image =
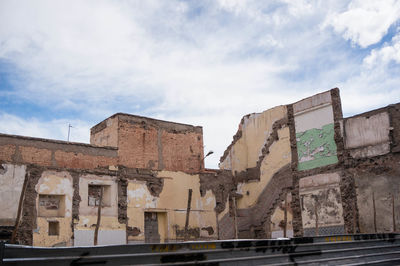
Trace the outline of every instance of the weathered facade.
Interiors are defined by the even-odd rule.
[[[219,170],[204,169],[204,158],[202,128],[119,113],[91,128],[91,144],[76,143],[0,134],[0,234],[6,239],[16,227],[16,239],[19,243],[42,246],[92,245],[100,210],[98,244],[118,244],[138,242],[167,242],[192,239],[256,238],[345,233],[391,232],[400,228],[400,103],[343,119],[338,88],[283,106],[279,106],[263,112],[244,116],[232,142],[221,157]],[[192,191],[188,225],[185,231],[188,210],[189,190]]]

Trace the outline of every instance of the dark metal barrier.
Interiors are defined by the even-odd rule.
[[[57,247],[51,248],[24,246],[0,243],[1,265],[7,265],[132,265],[136,264],[169,265],[194,264],[213,265],[254,265],[265,264],[288,265],[310,264],[361,265],[365,263],[373,263],[389,265],[394,264],[400,264],[400,234],[369,234],[310,237],[272,240],[239,240],[203,241],[159,244],[137,244],[84,247]]]

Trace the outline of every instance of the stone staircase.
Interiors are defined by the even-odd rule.
[[[270,181],[265,187],[259,197],[255,205],[247,209],[237,209],[238,238],[264,238],[268,236],[265,228],[266,223],[269,223],[272,215],[279,203],[283,201],[286,194],[292,187],[292,178],[290,165],[289,164],[282,168],[275,174],[273,176]],[[234,238],[234,220],[232,214],[234,212],[228,212],[219,222],[220,239],[230,239]]]

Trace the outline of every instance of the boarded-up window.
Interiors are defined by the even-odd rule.
[[[51,235],[59,235],[59,222],[57,221],[50,221],[48,222],[49,226],[48,233],[49,237]]]
[[[39,197],[39,216],[46,217],[64,217],[65,215],[65,196],[63,195],[48,195],[40,194]]]
[[[101,189],[103,189],[102,206],[111,206],[111,186],[109,185],[89,185],[88,190],[88,206],[99,206],[100,202]]]

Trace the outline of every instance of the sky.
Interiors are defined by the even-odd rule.
[[[344,116],[349,116],[400,101],[400,0],[356,0],[352,1],[332,0],[311,1],[297,0],[195,0],[191,1],[163,0],[130,1],[126,0],[56,0],[0,0],[0,133],[66,140],[68,133],[68,124],[72,124],[70,141],[89,143],[91,127],[117,112],[128,113],[203,127],[205,152],[214,151],[205,161],[206,167],[217,168],[220,156],[232,140],[242,117],[248,113],[261,112],[278,105],[287,104],[335,87],[340,88]]]

